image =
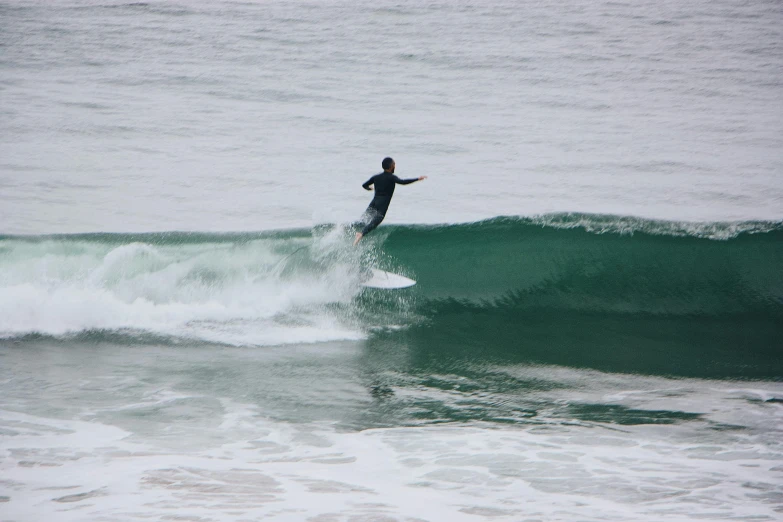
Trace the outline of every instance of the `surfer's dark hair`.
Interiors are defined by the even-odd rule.
[[[382,167],[384,170],[388,170],[394,162],[394,161],[391,157],[387,157],[383,159],[382,163]]]

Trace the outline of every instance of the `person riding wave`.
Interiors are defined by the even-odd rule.
[[[375,190],[375,195],[363,215],[360,224],[364,225],[361,231],[356,233],[356,237],[354,243],[354,247],[366,235],[377,227],[384,219],[391,201],[395,188],[397,184],[405,185],[426,179],[428,176],[421,176],[417,178],[401,179],[394,175],[396,164],[392,158],[387,157],[382,160],[383,172],[373,176],[361,186],[366,190]]]

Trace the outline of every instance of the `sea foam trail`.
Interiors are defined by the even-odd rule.
[[[166,415],[176,401],[197,400],[211,404],[211,416],[180,416],[174,423],[158,422],[151,433],[137,436],[110,423],[128,412],[129,405],[107,405],[95,420],[68,420],[0,410],[0,423],[10,434],[0,445],[9,465],[5,475],[16,487],[0,490],[6,501],[2,511],[12,519],[85,520],[85,514],[112,520],[149,520],[172,516],[229,520],[239,511],[247,518],[270,518],[275,520],[342,519],[370,520],[395,518],[407,520],[474,520],[477,515],[494,519],[597,520],[680,521],[690,519],[774,519],[780,511],[780,445],[774,429],[761,433],[757,427],[746,426],[742,435],[716,437],[721,426],[707,419],[663,426],[649,423],[615,425],[597,422],[541,422],[524,425],[499,424],[490,429],[478,423],[371,429],[356,431],[337,430],[325,423],[283,423],[264,417],[257,406],[232,401],[174,395],[152,415]],[[766,405],[742,403],[750,417],[778,420],[781,416]],[[709,399],[714,403],[737,398],[722,390],[714,390]],[[694,384],[674,381],[656,383],[677,388]],[[179,434],[176,439],[166,432],[173,423]],[[130,405],[144,411],[144,404]]]

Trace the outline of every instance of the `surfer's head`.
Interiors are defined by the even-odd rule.
[[[382,167],[385,172],[389,172],[393,173],[395,169],[395,164],[394,160],[390,157],[387,157],[383,159],[382,163]]]

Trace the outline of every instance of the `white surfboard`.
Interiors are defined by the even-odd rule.
[[[416,281],[401,275],[396,274],[373,268],[370,268],[371,276],[360,283],[360,286],[372,288],[385,289],[397,289],[406,288],[415,285]]]

